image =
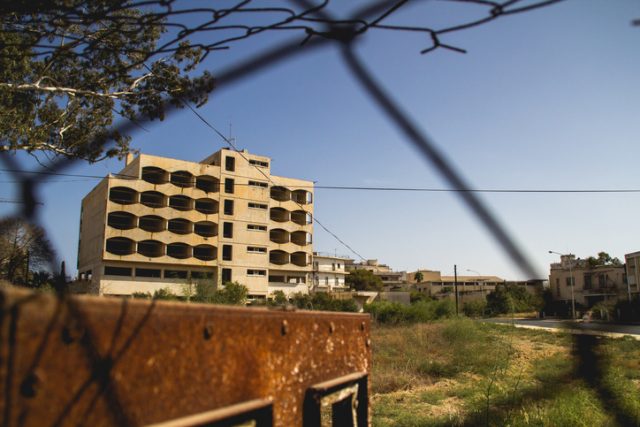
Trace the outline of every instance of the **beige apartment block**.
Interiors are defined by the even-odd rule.
[[[572,282],[573,284],[573,295],[576,304],[585,307],[590,307],[601,301],[616,300],[626,294],[627,290],[625,279],[625,267],[621,265],[610,265],[590,266],[586,259],[578,259],[572,254],[562,255],[559,263],[552,263],[550,267],[549,284],[554,299],[570,303],[572,296]]]
[[[142,154],[129,157],[124,170],[103,180],[82,200],[78,265],[80,279],[86,281],[86,292],[110,295],[130,295],[136,292],[152,292],[165,288],[182,295],[192,292],[195,284],[204,280],[218,285],[234,280],[248,287],[250,297],[264,297],[276,290],[291,292],[307,292],[311,284],[313,191],[313,182],[270,175],[271,160],[267,157],[222,149],[198,163]]]
[[[350,258],[345,256],[332,255],[328,253],[314,252],[313,259],[313,291],[318,292],[336,292],[347,291],[349,288],[345,280],[348,273],[345,265],[354,261]]]
[[[625,255],[626,274],[627,280],[627,299],[631,300],[637,298],[640,294],[640,251],[631,253]]]

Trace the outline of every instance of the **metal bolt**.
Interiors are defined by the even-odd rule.
[[[365,331],[366,327],[366,325],[364,321],[362,323],[361,321],[360,327],[361,331]]]
[[[289,330],[289,328],[287,320],[283,320],[282,322],[281,329],[281,333],[283,336],[287,334]]]
[[[210,340],[213,335],[213,326],[210,324],[206,324],[203,330],[203,335],[205,340]]]
[[[372,340],[368,339],[366,341],[366,346],[369,347],[371,346],[371,341]]]
[[[332,334],[335,330],[335,326],[334,322],[330,322],[329,329],[330,334]]]
[[[26,377],[20,386],[20,391],[21,395],[27,398],[31,398],[35,397],[38,391],[40,385],[42,381],[41,377],[38,372],[32,372]]]

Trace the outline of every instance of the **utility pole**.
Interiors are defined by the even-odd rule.
[[[459,309],[458,290],[457,270],[457,265],[454,265],[454,284],[455,298],[456,316],[460,315],[459,314]]]

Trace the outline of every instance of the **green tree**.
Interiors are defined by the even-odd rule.
[[[288,302],[288,300],[286,295],[283,291],[279,290],[276,291],[272,293],[272,299],[269,305],[281,306],[285,306]]]
[[[419,271],[418,270],[415,274],[415,279],[417,283],[421,283],[424,278],[423,273]]]
[[[379,291],[383,288],[383,284],[381,279],[372,272],[368,270],[362,269],[358,269],[356,270],[352,270],[346,277],[346,284],[351,288],[360,291]]]
[[[222,289],[218,289],[214,294],[211,302],[218,304],[235,305],[244,305],[246,302],[248,294],[248,288],[237,282],[228,282],[223,285]]]
[[[42,228],[30,224],[18,219],[6,219],[0,221],[0,275],[11,283],[26,285],[30,284],[30,271],[37,271],[47,266],[53,252]]]
[[[592,268],[599,266],[604,266],[609,265],[614,266],[618,266],[622,265],[621,261],[617,258],[612,258],[608,253],[604,252],[600,252],[597,254],[597,258],[592,256],[587,259],[588,265]]]
[[[189,74],[201,60],[202,52],[183,40],[176,48],[157,56],[158,43],[165,28],[162,16],[135,7],[135,2],[127,0],[18,0],[1,3],[0,8],[0,118],[1,151],[23,150],[33,154],[44,153],[97,161],[107,157],[122,156],[128,152],[130,137],[110,128],[116,114],[134,121],[140,117],[152,120],[164,118],[163,96],[180,108],[186,100],[199,106],[207,102],[207,94],[214,86],[213,78],[208,74],[193,78]],[[103,143],[109,143],[109,149],[103,149]]]

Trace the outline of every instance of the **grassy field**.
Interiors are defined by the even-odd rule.
[[[591,426],[640,425],[640,342],[628,338],[610,339],[519,329],[507,326],[485,324],[466,319],[389,327],[377,325],[373,331],[374,366],[372,376],[373,426]]]

